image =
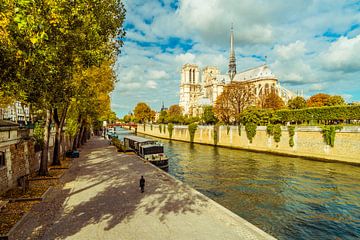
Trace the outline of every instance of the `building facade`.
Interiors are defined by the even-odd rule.
[[[295,96],[292,92],[280,86],[278,79],[273,73],[269,67],[265,64],[237,73],[236,68],[236,61],[234,47],[234,37],[233,30],[231,30],[230,41],[230,50],[228,74],[221,74],[219,68],[212,66],[207,66],[201,70],[196,64],[187,64],[183,65],[181,73],[180,90],[180,97],[179,106],[183,108],[183,113],[188,115],[195,116],[201,114],[203,106],[210,105],[214,105],[218,96],[223,92],[224,88],[231,83],[250,84],[252,85],[256,98],[259,99],[272,91],[282,98],[285,103]]]
[[[29,113],[29,108],[26,106],[22,107],[20,102],[18,101],[17,101],[12,104],[8,106],[5,108],[0,108],[0,120],[9,120],[15,122],[22,122],[29,121],[30,116]]]

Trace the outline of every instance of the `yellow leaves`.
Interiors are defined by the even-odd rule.
[[[37,36],[32,37],[30,39],[31,43],[35,45],[38,41],[38,40]]]

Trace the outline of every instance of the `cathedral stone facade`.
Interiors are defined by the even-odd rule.
[[[183,65],[181,73],[180,94],[180,100],[179,104],[183,109],[183,113],[188,115],[195,116],[201,114],[203,106],[210,105],[214,105],[218,96],[221,94],[225,86],[231,83],[250,84],[252,85],[257,99],[260,99],[260,97],[274,91],[286,102],[294,96],[292,92],[280,86],[279,82],[277,78],[266,64],[237,73],[234,47],[234,37],[233,32],[231,29],[229,67],[228,74],[221,74],[217,67],[210,66],[200,69],[196,64],[187,64]]]

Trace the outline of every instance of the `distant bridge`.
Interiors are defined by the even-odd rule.
[[[137,124],[133,123],[115,123],[113,124],[108,124],[107,126],[108,128],[117,127],[125,127],[123,126],[137,128]]]

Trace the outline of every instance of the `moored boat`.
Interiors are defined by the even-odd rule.
[[[136,152],[139,156],[148,161],[154,165],[161,168],[167,168],[168,166],[168,158],[164,152],[164,146],[160,143],[158,141],[147,139],[142,137],[134,136],[129,135],[124,137],[124,145],[127,149],[131,149]]]

